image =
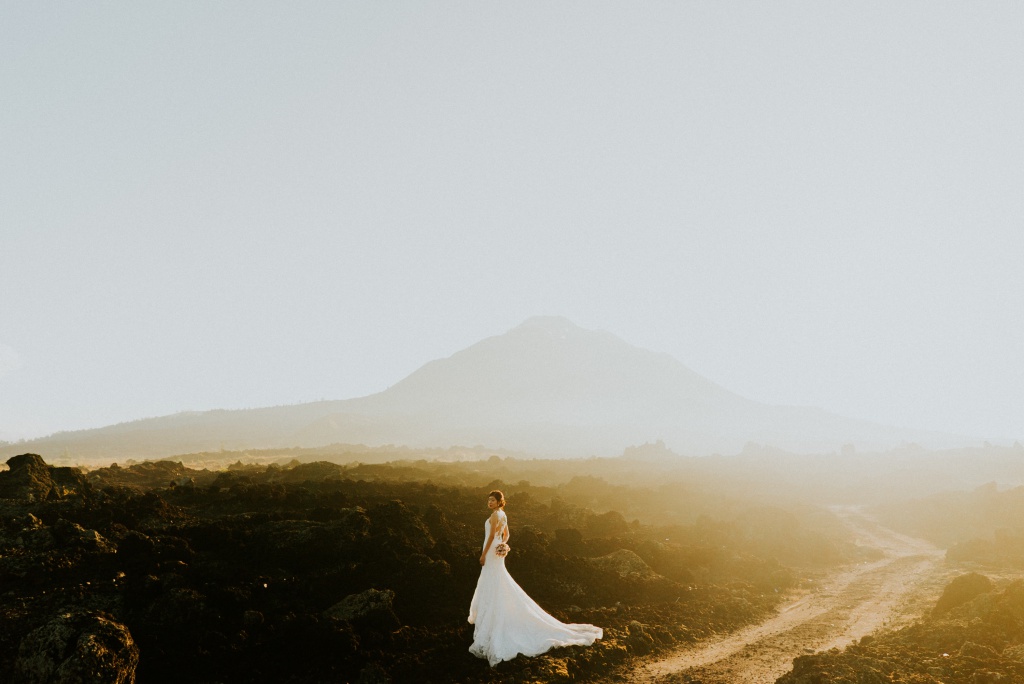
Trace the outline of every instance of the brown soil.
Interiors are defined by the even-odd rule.
[[[833,509],[856,536],[858,545],[879,549],[884,555],[880,560],[863,562],[834,574],[816,578],[808,577],[773,618],[730,634],[704,640],[637,667],[626,678],[626,682],[678,682],[770,684],[790,670],[795,657],[813,652],[843,647],[881,628],[893,628],[908,624],[929,610],[948,581],[957,571],[943,563],[944,552],[927,541],[906,536],[883,527],[857,507],[838,507]]]

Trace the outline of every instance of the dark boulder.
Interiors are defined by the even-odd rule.
[[[1008,637],[1013,641],[1018,643],[1024,639],[1024,580],[1017,579],[1010,582],[998,596],[989,619],[995,625],[1004,630]]]
[[[144,573],[170,568],[179,568],[187,565],[193,560],[194,552],[186,539],[168,535],[149,536],[137,531],[131,530],[121,539],[117,546],[117,558],[119,566],[128,571]]]
[[[378,540],[381,546],[403,554],[412,551],[423,553],[433,547],[434,539],[421,517],[411,510],[401,500],[393,500],[374,507],[369,513],[373,537]]]
[[[250,541],[253,561],[259,564],[267,564],[290,568],[306,568],[338,565],[351,557],[353,543],[369,536],[370,522],[363,510],[341,509],[338,513],[338,519],[326,523],[306,520],[283,520],[269,521],[256,527]]]
[[[982,661],[988,661],[998,659],[1000,655],[991,646],[978,644],[970,641],[966,641],[959,650],[959,656],[966,658],[972,658]]]
[[[58,543],[63,547],[79,548],[96,553],[112,553],[116,552],[116,547],[95,530],[86,529],[76,523],[65,520],[60,518],[53,527],[53,534]]]
[[[53,529],[48,527],[33,515],[29,514],[25,526],[21,529],[16,538],[16,546],[31,552],[39,552],[49,550],[57,544]]]
[[[324,612],[324,617],[332,619],[347,621],[360,628],[368,628],[383,632],[387,632],[398,627],[400,623],[393,609],[394,592],[390,590],[382,590],[370,589],[360,593],[348,596]]]
[[[955,608],[972,600],[979,595],[991,592],[993,588],[991,580],[986,576],[972,572],[955,578],[948,584],[934,607],[933,614],[937,616],[944,614]]]
[[[11,676],[12,684],[133,684],[139,659],[139,650],[127,628],[105,613],[70,612],[62,614],[26,635],[21,643]]]
[[[777,680],[777,684],[887,684],[892,681],[886,674],[873,667],[865,665],[856,667],[846,662],[836,662],[835,656],[831,653],[799,656],[793,661],[793,669]]]
[[[133,530],[126,534],[118,544],[116,552],[120,566],[127,570],[139,572],[148,571],[157,561],[156,545],[152,538],[140,532]]]
[[[92,481],[98,484],[106,486],[126,486],[142,491],[147,489],[163,487],[180,480],[190,480],[195,471],[185,468],[181,462],[167,461],[148,461],[123,467],[115,463],[106,468],[102,468],[92,471],[89,476]]]
[[[0,498],[15,499],[31,502],[46,500],[55,486],[50,474],[50,469],[38,454],[23,454],[9,458],[7,462],[9,470],[5,472],[0,472]]]
[[[283,482],[295,483],[316,482],[331,478],[340,479],[343,467],[335,463],[320,461],[297,465],[282,472],[275,478]]]
[[[617,575],[621,578],[636,582],[653,582],[662,578],[652,570],[636,553],[627,549],[619,549],[609,554],[588,560],[591,565],[603,571]]]
[[[13,499],[25,502],[36,502],[63,498],[78,493],[85,493],[91,489],[80,469],[64,467],[50,468],[38,454],[23,454],[9,458],[7,462],[9,470],[0,473],[0,499]]]
[[[93,490],[85,475],[78,467],[50,467],[50,476],[53,483],[49,497],[59,499],[74,495],[90,494]]]
[[[631,650],[642,655],[649,653],[654,647],[654,639],[648,626],[633,619],[628,625],[628,636],[626,640]]]

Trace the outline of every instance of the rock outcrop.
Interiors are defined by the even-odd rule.
[[[624,579],[634,581],[649,582],[658,580],[662,578],[650,568],[639,555],[627,549],[620,549],[606,555],[589,559],[590,563],[597,568],[615,574]]]
[[[134,684],[136,668],[139,660],[139,650],[127,628],[105,613],[70,612],[62,614],[31,632],[22,640],[12,676],[12,684]]]
[[[992,581],[986,576],[972,572],[958,577],[951,581],[944,590],[933,610],[936,616],[941,615],[972,600],[979,595],[989,593],[993,588]]]
[[[401,624],[394,612],[393,608],[394,592],[390,590],[382,590],[370,589],[360,593],[348,596],[324,612],[324,617],[347,621],[361,627],[366,627],[383,631],[388,631],[396,628]]]
[[[48,466],[38,454],[22,454],[11,458],[6,462],[10,470],[0,473],[0,499],[13,499],[29,502],[63,498],[71,494],[87,490],[89,486],[81,472],[77,468],[57,467]]]

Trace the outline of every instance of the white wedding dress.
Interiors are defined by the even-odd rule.
[[[495,548],[502,541],[507,520],[505,511],[497,510],[498,522],[491,548],[487,553],[471,604],[468,622],[475,625],[473,643],[468,650],[475,656],[487,659],[492,667],[503,661],[512,659],[519,655],[536,656],[552,648],[574,645],[588,646],[603,636],[603,629],[589,624],[564,624],[545,612],[514,580],[505,568],[505,558],[496,555]],[[484,545],[490,535],[490,517],[485,523]]]

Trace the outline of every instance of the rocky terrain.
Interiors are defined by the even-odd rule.
[[[236,465],[222,471],[188,469],[179,462],[159,461],[85,471],[50,467],[37,455],[13,456],[0,476],[0,666],[13,682],[424,682],[583,681],[631,667],[638,658],[762,620],[799,581],[796,564],[827,568],[861,554],[821,510],[812,526],[785,510],[727,501],[711,491],[684,504],[679,484],[649,489],[613,485],[596,476],[575,477],[579,463],[501,461],[469,464],[398,463],[382,465],[303,463]],[[466,652],[473,634],[465,619],[477,576],[487,490],[504,488],[513,532],[509,571],[535,599],[561,620],[598,624],[606,635],[595,647],[562,649],[535,659],[520,658],[492,669]],[[489,480],[495,470],[511,477],[527,474],[537,482]],[[722,518],[698,512],[696,501],[721,508]],[[674,500],[687,514],[666,518],[664,511]],[[630,520],[617,510],[595,507],[600,500],[630,511]]]
[[[930,615],[908,627],[867,636],[842,651],[834,649],[823,653],[799,657],[794,662],[793,670],[779,679],[777,684],[818,684],[825,681],[846,684],[878,684],[893,682],[905,682],[917,684],[965,684],[1014,683],[1024,681],[1024,581],[1018,579],[998,584],[982,574],[968,573],[956,578],[947,586]]]
[[[879,507],[876,512],[886,523],[945,546],[947,567],[957,570],[959,575],[949,583],[928,612],[906,627],[871,634],[850,647],[796,658],[792,672],[779,679],[780,684],[911,682],[918,684],[976,684],[1024,682],[1024,516],[1024,487],[1001,490],[993,483],[965,492],[947,492]]]
[[[740,481],[661,474],[645,483],[630,458],[551,461],[502,458],[468,462],[406,461],[343,464],[262,459],[213,469],[188,468],[179,460],[113,465],[89,471],[49,465],[36,454],[12,456],[0,476],[0,669],[13,684],[56,682],[558,682],[683,682],[778,681],[782,684],[904,682],[937,684],[1024,681],[1024,609],[1019,520],[1021,491],[983,487],[970,492],[935,495],[867,511],[850,506],[828,510],[737,487]],[[590,648],[567,648],[490,667],[467,652],[473,633],[465,618],[477,577],[487,490],[505,490],[513,535],[508,570],[556,618],[602,626],[606,637]]]

